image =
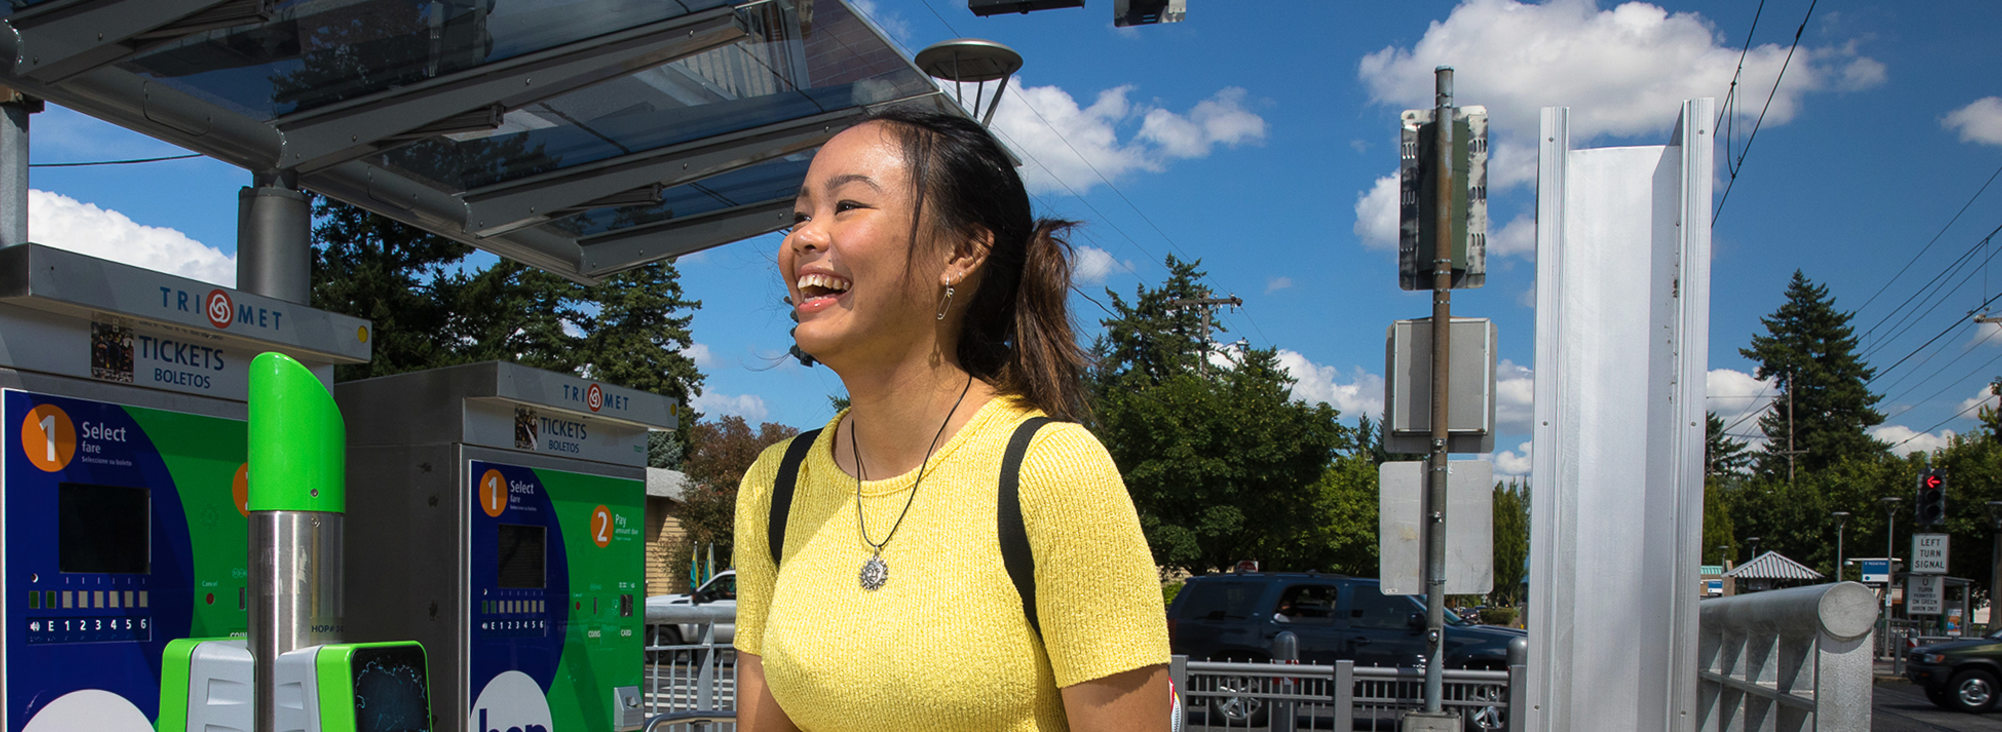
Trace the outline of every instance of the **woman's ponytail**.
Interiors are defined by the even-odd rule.
[[[1020,283],[1013,311],[1012,336],[1015,344],[1000,375],[1002,381],[1036,405],[1058,420],[1084,421],[1089,413],[1089,404],[1082,381],[1087,357],[1076,341],[1068,308],[1068,297],[1072,271],[1072,249],[1064,235],[1077,223],[1045,218],[1036,220],[1026,244]]]

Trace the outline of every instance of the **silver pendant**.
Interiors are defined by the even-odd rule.
[[[864,590],[874,591],[880,589],[888,580],[888,568],[886,562],[878,555],[873,555],[862,567],[859,574],[860,585]]]

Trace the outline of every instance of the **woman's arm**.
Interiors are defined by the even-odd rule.
[[[1070,728],[1077,732],[1158,732],[1169,729],[1170,705],[1168,689],[1168,673],[1166,665],[1154,665],[1064,687],[1061,692]],[[762,676],[760,671],[759,682],[762,691]],[[743,664],[740,659],[740,679]]]
[[[772,696],[765,682],[761,656],[739,652],[736,660],[738,729],[747,732],[796,732],[798,728],[793,724]],[[1165,710],[1166,699],[1164,694],[1162,703]],[[1165,729],[1165,724],[1154,729]],[[1161,673],[1165,680],[1165,668]]]

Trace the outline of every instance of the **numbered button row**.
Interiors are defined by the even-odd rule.
[[[70,643],[124,641],[144,641],[150,639],[150,619],[146,617],[117,617],[58,618],[29,620],[27,624],[27,643]]]
[[[143,590],[52,590],[27,592],[28,610],[48,609],[96,609],[145,608],[149,606],[149,591]]]
[[[545,600],[482,600],[482,614],[508,614],[527,613],[540,614],[546,611]]]

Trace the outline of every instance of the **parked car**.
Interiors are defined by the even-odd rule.
[[[1362,666],[1413,667],[1424,665],[1425,608],[1421,597],[1382,594],[1378,580],[1316,573],[1235,573],[1190,577],[1167,611],[1172,651],[1195,660],[1270,661],[1274,639],[1282,630],[1294,633],[1300,663],[1329,664],[1345,659]],[[1507,670],[1513,646],[1526,653],[1527,633],[1521,629],[1479,625],[1450,612],[1446,612],[1445,655],[1447,668]],[[1264,711],[1254,697],[1214,699],[1210,710],[1231,722],[1263,723]]]
[[[1957,640],[1918,646],[1909,650],[1905,675],[1923,689],[1930,701],[1943,708],[1973,713],[1985,712],[1994,708],[1998,697],[1998,679],[2002,679],[2002,629],[1985,637]]]
[[[647,630],[647,645],[677,645],[702,642],[702,625],[669,623],[661,615],[666,607],[691,604],[724,606],[734,610],[736,603],[735,575],[733,570],[727,570],[718,574],[691,593],[648,596],[645,601],[645,623]],[[715,640],[720,645],[726,645],[734,641],[734,621],[716,623]]]

